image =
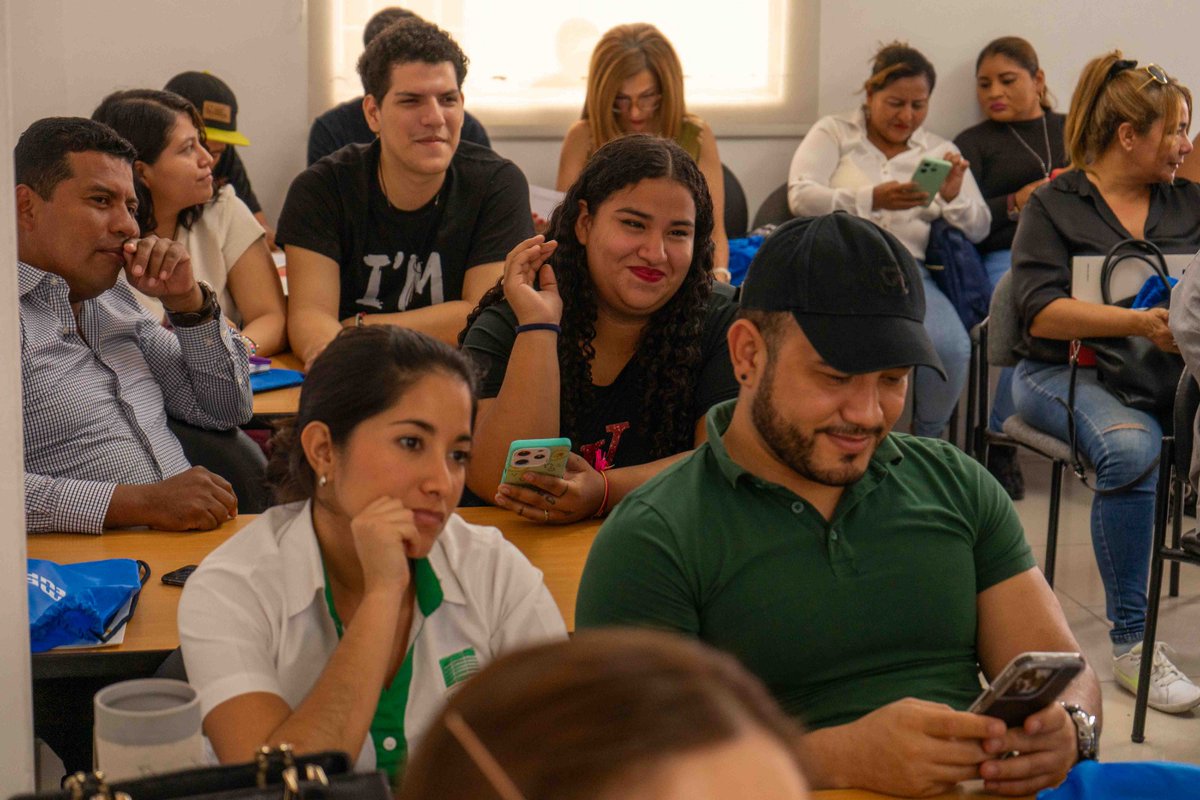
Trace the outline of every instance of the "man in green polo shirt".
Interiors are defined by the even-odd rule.
[[[624,499],[602,528],[589,555],[578,595],[577,626],[645,625],[693,635],[734,654],[765,681],[781,704],[813,730],[806,738],[814,787],[861,787],[903,796],[944,792],[960,781],[982,777],[989,792],[1026,795],[1059,782],[1079,756],[1093,753],[1101,701],[1097,679],[1089,667],[1053,705],[1012,730],[996,719],[964,712],[980,690],[978,671],[993,678],[1011,658],[1025,651],[1079,651],[1056,599],[1038,570],[1010,500],[985,469],[946,442],[890,432],[903,409],[912,366],[942,369],[922,322],[925,308],[922,272],[899,241],[866,220],[837,213],[788,222],[768,238],[752,264],[743,291],[743,314],[727,334],[740,397],[709,411],[707,443]]]

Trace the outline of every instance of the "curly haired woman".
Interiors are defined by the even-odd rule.
[[[704,416],[709,407],[738,394],[724,337],[737,309],[727,300],[711,292],[713,206],[697,163],[674,142],[648,134],[618,138],[596,151],[550,221],[550,241],[538,235],[521,243],[508,255],[503,280],[484,296],[461,339],[464,347],[483,369],[475,449],[466,481],[473,492],[534,521],[562,523],[605,513],[627,493],[705,440]],[[514,439],[569,436],[574,450],[563,479],[530,475],[532,488],[498,484],[509,445]]]

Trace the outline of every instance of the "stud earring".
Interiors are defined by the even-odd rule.
[[[322,487],[326,486],[328,482],[326,475],[323,474],[319,476],[318,484]]]

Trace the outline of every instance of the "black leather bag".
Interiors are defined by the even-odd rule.
[[[64,789],[57,792],[15,796],[10,800],[393,800],[384,772],[351,773],[349,759],[345,753],[331,751],[295,757],[286,745],[277,750],[261,752],[254,763],[193,769],[108,784],[100,773],[77,773],[66,780]]]
[[[1173,406],[1176,387],[1183,369],[1182,356],[1163,351],[1143,336],[1085,339],[1082,343],[1095,351],[1099,382],[1126,406],[1160,415],[1169,414]],[[1149,266],[1165,287],[1167,298],[1159,307],[1168,307],[1171,287],[1168,278],[1165,259],[1160,249],[1148,240],[1126,239],[1114,246],[1107,254],[1101,270],[1101,289],[1104,303],[1112,305],[1110,282],[1117,267],[1125,261],[1137,261]],[[1132,301],[1121,301],[1115,305],[1124,305]]]

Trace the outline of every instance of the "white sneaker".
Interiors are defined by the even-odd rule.
[[[1200,689],[1169,660],[1167,644],[1157,641],[1154,650],[1153,662],[1150,677],[1151,683],[1148,694],[1148,706],[1167,713],[1184,713],[1200,704]],[[1136,695],[1140,669],[1142,643],[1138,643],[1130,652],[1113,658],[1113,670],[1117,684]]]

